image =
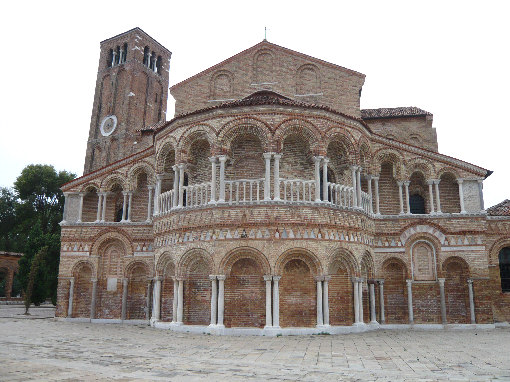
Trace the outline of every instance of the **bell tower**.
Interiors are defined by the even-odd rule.
[[[137,130],[166,121],[166,116],[171,52],[138,27],[100,42],[100,57],[84,169],[84,175],[146,148],[153,143],[148,137],[142,137]]]

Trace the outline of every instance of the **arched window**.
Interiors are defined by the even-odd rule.
[[[510,247],[504,247],[499,253],[499,266],[500,270],[501,286],[502,292],[510,292]]]
[[[160,74],[162,69],[162,60],[161,56],[158,56],[157,58],[155,72],[156,70],[156,73]]]
[[[107,67],[112,67],[113,63],[113,49],[110,49],[109,52],[107,60]]]
[[[144,49],[144,53],[143,64],[148,67],[149,65],[149,49],[147,45]]]
[[[153,70],[153,71],[155,70],[155,66],[156,60],[155,52],[153,51],[151,54],[150,59],[150,63],[149,68]]]
[[[123,48],[123,52],[121,60],[121,63],[125,63],[127,58],[128,43],[124,43]]]
[[[421,195],[417,194],[413,194],[412,196],[411,194],[409,199],[410,205],[410,210],[411,214],[425,214],[425,201],[423,197]]]

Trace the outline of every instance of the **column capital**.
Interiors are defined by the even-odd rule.
[[[444,286],[445,280],[445,278],[438,278],[437,280],[440,286]]]
[[[468,285],[469,284],[473,284],[473,282],[474,280],[470,278],[468,279],[467,280]]]
[[[408,187],[409,186],[411,182],[408,180],[407,181],[403,181],[403,184]]]
[[[218,159],[220,162],[225,162],[227,159],[228,158],[227,155],[220,155],[219,154]]]
[[[226,279],[226,275],[218,275],[216,276],[219,281],[222,281]]]
[[[350,169],[355,171],[359,168],[358,167],[357,165],[350,165]]]
[[[383,279],[376,279],[375,281],[381,285],[384,285],[385,280]]]
[[[331,276],[329,275],[324,275],[323,278],[324,282],[325,280],[326,282],[331,280]]]
[[[379,181],[380,176],[378,175],[371,175],[371,178],[375,181]]]
[[[274,159],[281,159],[282,155],[281,153],[274,153],[273,156],[274,154]]]
[[[404,181],[398,181],[396,182],[399,187],[402,187],[404,183]]]
[[[148,185],[147,187],[150,191],[154,189],[156,187],[153,185]]]
[[[278,282],[281,278],[282,276],[277,275],[273,275],[272,277],[273,281],[274,281]]]
[[[78,194],[80,197],[84,197],[85,193],[86,192],[79,192]]]
[[[270,275],[264,275],[263,278],[265,281],[272,281],[272,276]]]
[[[433,185],[434,184],[434,180],[432,179],[428,179],[427,181],[426,179],[426,184],[429,185]]]
[[[180,163],[177,165],[179,169],[184,169],[186,167],[187,163]]]
[[[330,159],[326,157],[323,157],[323,161],[325,165],[326,164],[330,162]]]
[[[209,279],[212,281],[216,280],[217,278],[217,276],[215,275],[209,275]]]
[[[264,152],[263,155],[264,159],[271,159],[271,158],[274,153],[272,152]]]
[[[315,281],[319,282],[324,280],[324,276],[316,276],[314,277]]]
[[[70,282],[73,283],[74,283],[75,279],[75,278],[76,277],[73,276],[69,277]]]
[[[412,279],[407,279],[406,282],[408,286],[412,285],[413,281]]]
[[[463,178],[460,178],[456,179],[456,180],[458,184],[462,184],[464,180]]]
[[[212,156],[208,158],[211,163],[216,163],[217,159],[217,158],[216,156]]]
[[[127,286],[128,284],[129,279],[128,278],[124,278],[122,279],[123,285],[123,286]]]
[[[435,179],[433,180],[434,184],[438,185],[440,183],[440,179]]]
[[[368,179],[369,183],[373,178],[373,176],[369,174],[365,174],[364,176],[367,181]]]
[[[319,163],[320,163],[320,161],[325,157],[321,156],[313,156],[313,158],[314,162]]]
[[[90,282],[91,281],[93,283],[97,283],[98,281],[98,279],[96,278],[91,278]]]
[[[163,277],[161,276],[155,276],[153,279],[153,281],[162,281]]]

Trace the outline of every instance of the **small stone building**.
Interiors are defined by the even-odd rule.
[[[492,172],[482,167],[439,153],[432,113],[413,107],[360,110],[360,95],[366,75],[271,43],[266,40],[169,88],[175,100],[175,115],[168,121],[165,115],[171,53],[138,27],[102,42],[95,95],[83,176],[63,186],[66,201],[62,230],[57,316],[68,319],[121,322],[149,322],[156,327],[219,333],[333,333],[412,325],[493,325],[510,319],[510,225],[508,201],[485,211],[483,199],[483,182]]]
[[[13,292],[14,277],[18,271],[18,263],[19,259],[24,255],[20,253],[0,251],[0,301],[5,300],[10,300],[17,297]]]

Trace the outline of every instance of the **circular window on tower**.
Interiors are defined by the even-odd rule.
[[[103,136],[107,136],[111,135],[114,131],[117,125],[117,117],[114,115],[109,115],[111,116],[106,116],[103,120],[100,127],[101,132]]]

